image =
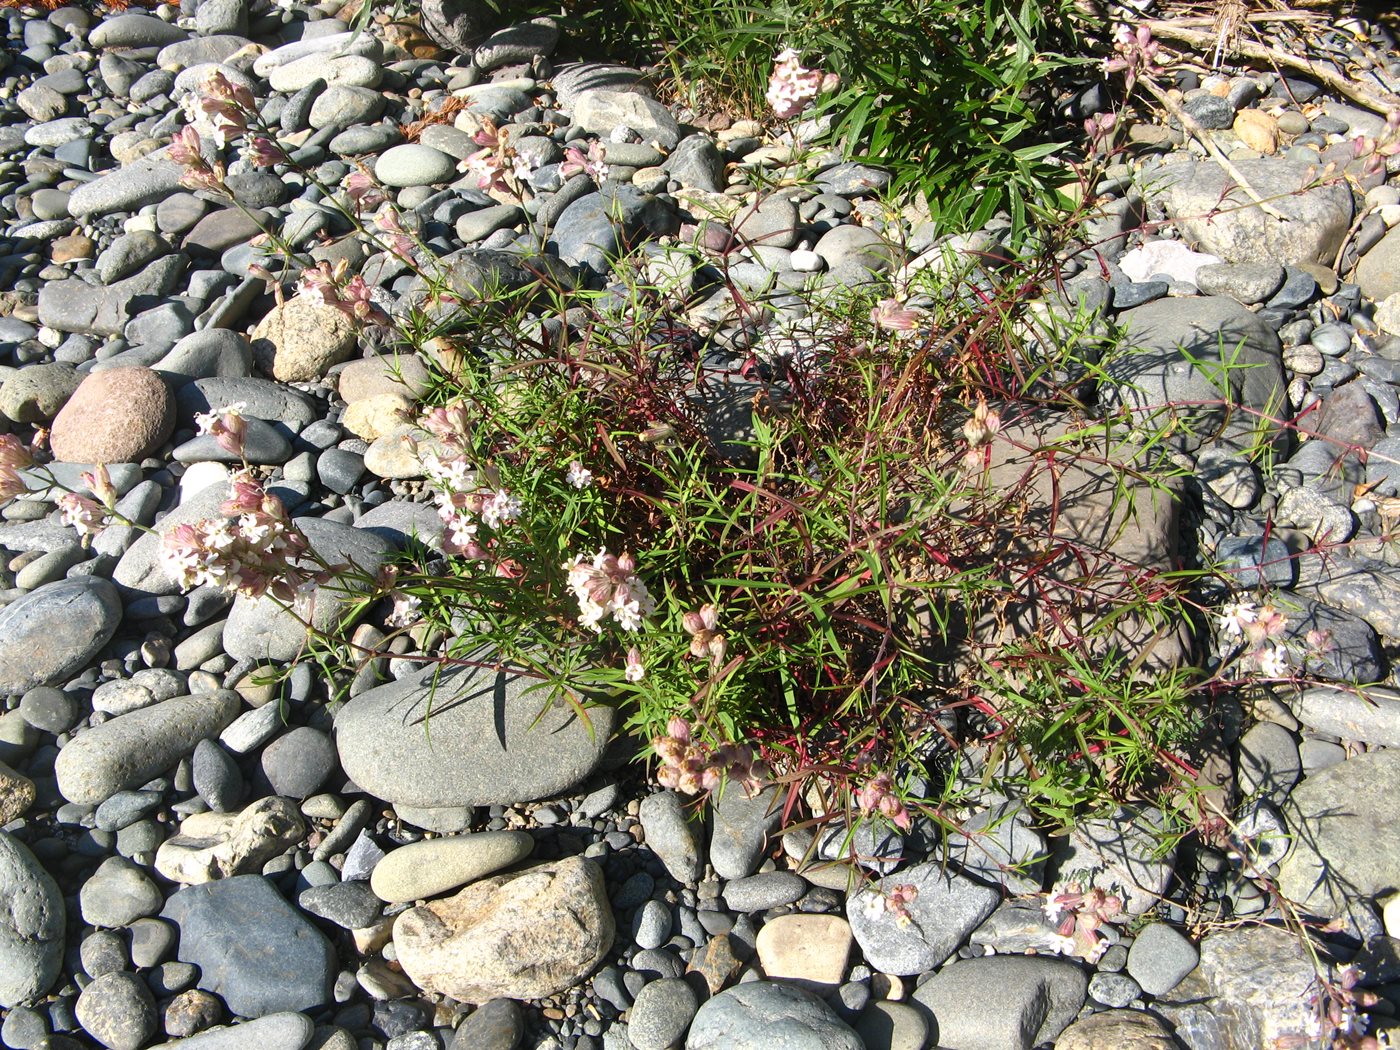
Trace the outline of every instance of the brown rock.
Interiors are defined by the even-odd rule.
[[[552,995],[574,985],[598,965],[612,945],[615,927],[600,867],[588,858],[574,857],[479,881],[456,895],[403,912],[394,925],[394,943],[402,969],[420,989],[477,1005],[494,998],[534,999]]]
[[[36,798],[36,787],[31,780],[0,762],[0,827],[17,819],[29,810]]]
[[[175,420],[174,398],[157,372],[145,367],[121,367],[92,373],[81,383],[54,420],[51,435],[51,446],[56,459],[63,462],[90,463],[136,462],[155,452],[171,434]]]
[[[413,414],[413,403],[400,393],[382,393],[351,402],[344,411],[341,421],[342,425],[353,434],[368,442],[372,442],[383,436],[393,433],[410,421]]]
[[[1167,1027],[1155,1017],[1142,1011],[1125,1009],[1117,1009],[1102,1012],[1077,1021],[1064,1030],[1055,1042],[1056,1050],[1174,1050],[1178,1045]]]
[[[198,989],[190,989],[175,996],[165,1008],[164,1019],[165,1032],[172,1038],[185,1038],[216,1025],[223,1019],[222,1003],[214,994]]]
[[[788,979],[833,987],[841,983],[845,975],[847,959],[853,939],[850,924],[839,915],[809,914],[790,914],[778,917],[766,923],[757,935],[756,949],[765,974],[771,979]]]
[[[303,296],[298,296],[273,308],[252,331],[253,351],[260,367],[281,382],[310,382],[320,379],[329,368],[346,360],[354,351],[357,339],[357,327],[341,310],[315,302]]]
[[[700,953],[695,956],[687,968],[687,973],[699,973],[705,981],[711,995],[716,995],[725,988],[741,968],[742,964],[733,952],[731,941],[728,934],[721,934],[711,938]]]
[[[87,237],[80,234],[72,234],[55,239],[51,246],[51,261],[56,264],[63,264],[68,262],[92,258],[94,253],[94,243]]]
[[[1273,154],[1277,151],[1279,143],[1279,130],[1277,122],[1271,115],[1259,110],[1245,109],[1237,114],[1233,124],[1233,131],[1246,147],[1267,154]]]

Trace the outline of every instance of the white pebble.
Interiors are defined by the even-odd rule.
[[[807,250],[795,250],[791,253],[790,264],[792,269],[799,272],[817,272],[823,269],[824,261],[820,255],[813,251]]]

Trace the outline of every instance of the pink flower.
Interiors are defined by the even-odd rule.
[[[502,525],[518,518],[522,507],[519,499],[503,489],[498,489],[495,493],[484,500],[480,512],[482,522],[492,529],[499,529]]]
[[[347,196],[354,205],[357,211],[374,207],[385,200],[383,193],[370,174],[362,170],[357,170],[348,174],[342,184]]]
[[[985,401],[979,400],[971,418],[966,421],[963,428],[964,435],[970,448],[975,449],[988,445],[1001,428],[1001,419],[997,413],[989,409]]]
[[[798,60],[798,53],[790,47],[777,54],[766,94],[766,98],[776,117],[785,120],[798,116],[821,92],[833,90],[839,80],[833,75],[824,76],[821,72],[803,67]]]
[[[167,151],[170,159],[179,165],[188,168],[204,164],[201,148],[202,144],[198,131],[190,124],[176,132]]]
[[[373,298],[373,289],[360,275],[356,275],[346,282],[341,291],[339,300],[334,305],[353,320],[363,325],[387,325],[390,317]]]
[[[61,511],[61,520],[63,524],[74,527],[85,545],[88,539],[101,531],[104,523],[105,509],[93,499],[70,492],[59,498],[58,505]]]
[[[118,497],[107,468],[105,464],[98,464],[93,471],[81,472],[80,477],[81,484],[87,488],[107,510],[113,509]]]
[[[195,418],[198,434],[213,436],[221,449],[231,455],[242,457],[246,439],[247,423],[241,412],[247,405],[243,402],[238,402],[210,412],[196,414]]]
[[[509,189],[503,178],[501,157],[492,149],[482,149],[469,156],[458,165],[459,169],[475,177],[478,188],[484,191]]]
[[[880,906],[886,911],[894,915],[899,926],[908,926],[913,920],[908,910],[918,897],[918,887],[913,884],[896,884],[884,893],[880,900]]]
[[[866,783],[857,794],[857,802],[863,815],[867,816],[877,810],[903,831],[908,831],[911,826],[911,818],[903,803],[893,795],[893,782],[889,774],[882,772]]]
[[[1115,113],[1099,113],[1085,120],[1084,125],[1089,144],[1090,153],[1100,153],[1105,151],[1111,140],[1112,132],[1118,120]]]
[[[593,474],[578,461],[572,461],[568,469],[566,479],[573,488],[581,490],[590,486],[593,481]]]
[[[0,502],[5,502],[29,490],[15,469],[8,466],[0,465]]]
[[[392,603],[391,611],[386,620],[386,625],[392,628],[408,628],[418,621],[422,602],[420,598],[399,591],[395,591],[391,593]]]
[[[634,632],[640,629],[644,618],[654,612],[655,604],[645,585],[635,573],[636,565],[631,555],[625,552],[617,557],[602,548],[590,563],[581,555],[562,566],[568,573],[568,584],[574,592],[580,607],[580,624],[596,632],[602,632],[602,619],[610,614],[625,631]]]
[[[579,173],[586,173],[596,181],[603,181],[608,176],[609,168],[604,161],[604,148],[601,142],[595,140],[589,144],[586,155],[575,146],[565,147],[565,158],[560,167],[561,178],[568,178]]]
[[[244,153],[250,164],[256,167],[271,167],[277,164],[283,163],[288,159],[284,150],[272,140],[265,136],[253,136],[246,145]]]
[[[893,331],[911,331],[917,328],[923,319],[925,312],[916,308],[903,307],[894,299],[884,299],[870,312],[870,319],[876,326]]]
[[[645,676],[645,668],[642,661],[641,653],[638,647],[632,645],[627,652],[624,668],[624,677],[629,682],[640,682]]]
[[[496,149],[502,144],[498,128],[490,117],[482,117],[480,127],[472,136],[472,141],[478,146],[490,149]]]
[[[689,650],[692,655],[698,658],[708,658],[713,667],[719,667],[724,661],[727,644],[725,637],[717,630],[718,608],[712,604],[706,604],[697,612],[693,611],[685,613],[682,618],[682,624],[686,632],[691,635]]]
[[[34,463],[29,451],[19,439],[11,434],[0,435],[0,469],[9,469],[13,471],[25,470]]]
[[[465,450],[469,442],[471,431],[471,422],[467,404],[461,400],[448,405],[436,407],[428,411],[421,420],[421,426],[446,446],[459,450]]]

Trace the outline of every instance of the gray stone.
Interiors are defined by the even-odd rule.
[[[641,822],[647,846],[659,857],[672,877],[684,885],[695,885],[701,873],[702,857],[696,826],[688,817],[684,801],[673,791],[661,790],[642,799],[638,815]]]
[[[614,728],[615,713],[611,707],[589,707],[587,724],[562,700],[545,705],[546,696],[530,688],[535,681],[501,670],[465,668],[446,671],[434,685],[432,670],[370,690],[351,699],[337,714],[335,732],[343,770],[362,790],[390,802],[429,807],[508,804],[561,794],[583,781],[597,765]]]
[[[392,903],[403,903],[432,897],[457,888],[525,859],[533,851],[534,839],[523,831],[489,831],[485,832],[430,839],[402,846],[386,855],[375,867],[370,879],[370,887],[382,900]]]
[[[133,211],[150,204],[155,204],[182,189],[180,179],[184,169],[168,158],[166,147],[78,187],[70,196],[68,208],[71,215],[78,219],[124,211]]]
[[[473,64],[485,72],[490,72],[504,66],[528,63],[537,56],[548,56],[552,54],[559,40],[559,28],[551,18],[537,18],[530,21],[514,25],[497,31],[475,50]]]
[[[1378,303],[1400,291],[1400,229],[1392,229],[1378,242],[1362,255],[1356,269],[1355,279],[1364,296]]]
[[[1163,819],[1161,812],[1154,808],[1119,807],[1110,817],[1081,821],[1066,837],[1055,840],[1050,866],[1050,876],[1055,885],[1077,881],[1084,890],[1092,886],[1121,897],[1125,911],[1131,916],[1141,915],[1161,901],[1171,880],[1175,857],[1175,848],[1163,849],[1159,832]]]
[[[628,1037],[636,1050],[666,1050],[680,1043],[697,1012],[699,1004],[695,991],[682,979],[664,979],[648,983],[637,995],[628,1018]]]
[[[583,91],[573,102],[573,117],[575,122],[589,131],[606,138],[616,127],[625,127],[639,133],[645,141],[654,141],[667,151],[674,149],[680,139],[679,125],[664,105],[636,92],[595,88]]]
[[[304,910],[318,917],[328,920],[345,929],[359,929],[371,926],[379,918],[381,903],[367,885],[358,881],[311,887],[303,891],[298,898],[298,905]]]
[[[243,798],[245,786],[241,772],[230,754],[212,739],[204,739],[197,744],[192,755],[191,766],[193,785],[200,798],[204,800],[214,812],[228,812],[236,809]]]
[[[216,734],[233,719],[241,702],[235,692],[220,690],[213,693],[176,698],[117,717],[77,735],[60,751],[55,767],[60,793],[72,802],[96,804],[122,789],[138,786],[171,768],[179,759],[189,754],[199,740]]]
[[[723,991],[706,1001],[696,1014],[686,1041],[686,1050],[866,1050],[860,1037],[822,1000],[812,993],[796,986],[764,981],[752,981]]]
[[[184,888],[169,898],[162,916],[176,923],[180,930],[179,959],[200,967],[199,987],[222,997],[234,1014],[254,1018],[282,1011],[313,1010],[331,1002],[331,985],[335,971],[335,952],[323,935],[283,899],[272,884],[260,875],[241,875]]]
[[[75,279],[47,282],[40,291],[39,304],[40,322],[59,331],[111,336],[122,336],[134,313],[172,292],[187,263],[187,258],[180,253],[157,259],[140,272],[103,288]]]
[[[792,248],[798,243],[800,222],[796,204],[786,195],[774,192],[735,214],[732,224],[733,232],[749,244],[781,248]]]
[[[670,937],[673,926],[673,917],[665,904],[658,900],[647,900],[637,912],[632,923],[632,941],[643,950],[659,949]]]
[[[1151,923],[1138,933],[1128,953],[1127,970],[1145,992],[1153,996],[1162,996],[1172,991],[1196,966],[1199,960],[1199,953],[1187,938],[1174,928],[1164,923]]]
[[[755,913],[795,902],[808,891],[808,884],[800,876],[787,872],[777,871],[757,874],[727,882],[723,892],[724,901],[729,910],[742,913]]]
[[[1400,818],[1400,751],[1372,751],[1309,776],[1292,791],[1284,813],[1295,834],[1293,853],[1284,861],[1279,874],[1279,890],[1306,913],[1345,916],[1358,915],[1358,899],[1393,890],[1397,856],[1391,847],[1395,840],[1391,830]]]
[[[1125,1007],[1141,995],[1142,989],[1136,980],[1128,974],[1100,971],[1090,978],[1087,991],[1088,997],[1095,1002],[1111,1008]]]
[[[141,918],[149,917],[159,912],[165,900],[161,891],[142,869],[123,857],[108,857],[83,885],[79,895],[79,904],[83,919],[88,924],[100,927],[124,927]]]
[[[236,659],[284,661],[293,659],[305,646],[308,636],[308,626],[270,596],[254,599],[240,594],[235,600],[224,633],[224,650]],[[303,532],[311,549],[330,565],[349,564],[372,577],[393,548],[378,537],[339,522],[313,518],[298,518],[292,523]],[[328,632],[342,626],[341,618],[367,584],[356,576],[347,575],[328,584],[316,586],[310,599],[309,623],[317,630]]]
[[[869,965],[885,973],[911,975],[931,970],[946,960],[996,907],[1000,899],[1000,891],[957,875],[940,862],[925,862],[884,878],[877,883],[850,895],[845,911],[853,933]],[[917,893],[910,902],[891,905],[892,895],[901,887],[912,886]]]
[[[121,601],[110,581],[88,576],[56,581],[42,586],[0,610],[0,693],[20,694],[37,686],[63,682],[80,670],[111,639],[121,621]]]
[[[453,158],[431,147],[415,143],[392,146],[377,158],[374,171],[376,178],[386,186],[397,187],[425,186],[449,181],[456,177],[456,164]]]
[[[75,1008],[76,1017],[87,1033],[110,1050],[139,1050],[157,1029],[158,1017],[155,1002],[145,982],[133,973],[108,973],[93,980],[79,996]]]
[[[1247,796],[1257,795],[1277,801],[1282,800],[1298,781],[1301,771],[1297,742],[1287,729],[1273,722],[1261,722],[1250,729],[1239,742],[1238,779],[1241,791]]]
[[[737,879],[753,874],[767,851],[771,837],[777,834],[781,820],[780,792],[776,786],[766,787],[751,798],[738,784],[730,784],[716,797],[711,795],[710,808],[712,826],[709,858],[712,867],[721,878]]]
[[[1277,158],[1235,161],[1236,167],[1253,189],[1285,217],[1284,221],[1265,213],[1235,183],[1234,178],[1211,160],[1161,167],[1148,185],[1163,195],[1168,216],[1175,220],[1184,237],[1202,250],[1230,262],[1331,264],[1352,222],[1352,199],[1349,187],[1335,183],[1316,184],[1315,166]]]
[[[464,1019],[458,1027],[448,1050],[515,1050],[524,1036],[524,1020],[520,1007],[511,999],[493,999],[483,1004]]]
[[[1077,1014],[1085,999],[1088,984],[1084,972],[1071,962],[1037,957],[996,956],[963,960],[943,969],[917,989],[913,998],[932,1014],[939,1046],[985,1050],[1029,1050],[1033,1046],[1052,1041]],[[995,1010],[987,1009],[988,994],[994,994]]]
[[[1372,746],[1400,747],[1400,691],[1372,686],[1359,693],[1351,690],[1321,686],[1304,690],[1290,705],[1299,722],[1315,731],[1349,740],[1358,740]]]
[[[262,1050],[304,1050],[311,1042],[317,1028],[308,1016],[293,1012],[280,1012],[228,1026],[214,1028],[176,1041],[153,1046],[150,1050],[246,1050],[252,1046]]]
[[[0,1006],[11,1008],[44,995],[58,976],[63,963],[65,914],[63,896],[57,884],[24,844],[8,833],[0,831]]]
[[[627,246],[648,237],[673,235],[679,229],[679,221],[673,204],[625,184],[606,183],[600,190],[584,195],[569,205],[555,222],[550,243],[564,262],[575,266],[586,265],[599,274],[607,273],[613,258]]]
[[[947,840],[948,857],[968,876],[1004,887],[1013,894],[1038,893],[1044,888],[1044,868],[1049,849],[1044,835],[1032,825],[1020,806],[1013,804],[1006,804],[981,811],[964,822],[962,831],[949,834]]]
[[[137,13],[127,13],[104,19],[91,31],[88,40],[92,47],[102,49],[159,47],[187,38],[187,32],[152,15]]]
[[[826,192],[850,198],[876,195],[890,184],[892,176],[889,172],[854,162],[845,162],[825,170],[817,175],[815,184]]]
[[[245,433],[240,452],[232,452],[220,446],[214,435],[200,434],[176,446],[171,453],[171,458],[180,463],[219,462],[235,464],[281,465],[292,457],[292,447],[282,433],[261,419],[245,417]]]
[[[266,747],[262,756],[263,771],[276,794],[296,799],[304,799],[314,794],[336,769],[336,748],[324,733],[309,727],[301,726],[292,729],[279,737]]]
[[[712,139],[702,134],[692,134],[682,139],[662,166],[683,188],[695,188],[717,193],[724,191],[724,162]]]
[[[312,105],[309,117],[310,126],[315,129],[335,128],[342,130],[351,126],[370,122],[379,116],[384,106],[384,95],[374,89],[338,85],[328,88],[316,98]]]
[[[226,329],[206,329],[183,337],[160,359],[152,366],[175,390],[192,381],[214,377],[248,377],[252,375],[253,357],[251,347],[242,335]]]
[[[46,423],[52,420],[80,383],[82,377],[67,363],[46,363],[27,366],[12,373],[0,386],[0,412],[10,420],[21,423]]]
[[[1229,296],[1246,305],[1261,303],[1273,296],[1283,285],[1285,278],[1285,269],[1280,263],[1272,261],[1265,262],[1208,264],[1197,268],[1194,281],[1202,295],[1210,296],[1221,295]]]
[[[1231,298],[1166,298],[1124,312],[1118,319],[1128,330],[1128,351],[1105,364],[1110,381],[1101,393],[1107,406],[1127,405],[1151,427],[1163,426],[1171,418],[1190,424],[1176,439],[1189,451],[1230,418],[1236,431],[1248,436],[1262,428],[1271,438],[1280,432],[1262,417],[1275,416],[1285,407],[1280,343],[1273,329]],[[1230,414],[1232,405],[1244,410]]]

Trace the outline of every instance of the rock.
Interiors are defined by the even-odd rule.
[[[734,234],[744,242],[753,245],[781,248],[793,248],[798,242],[801,225],[796,204],[788,196],[775,193],[762,198],[736,214],[731,224]]]
[[[72,192],[68,204],[69,213],[75,218],[82,220],[95,216],[134,210],[160,201],[182,189],[180,182],[184,169],[168,158],[168,149],[161,149],[83,184]]]
[[[680,1043],[697,1011],[699,1004],[695,991],[683,979],[669,978],[648,983],[637,995],[628,1018],[627,1037],[635,1050],[669,1050]]]
[[[631,185],[608,183],[597,192],[588,193],[569,204],[555,222],[550,241],[560,259],[572,266],[587,266],[599,274],[606,274],[614,258],[629,246],[649,237],[675,234],[679,224],[674,208],[661,198],[643,193]]]
[[[1199,960],[1199,952],[1178,930],[1164,923],[1158,922],[1149,925],[1139,932],[1128,954],[1127,971],[1149,995],[1160,997],[1172,991],[1188,973],[1194,969]]]
[[[1038,893],[1044,888],[1044,868],[1048,847],[1045,836],[1033,827],[1023,809],[1015,804],[1006,804],[981,811],[965,821],[961,832],[950,833],[947,838],[948,858],[959,866],[963,874],[997,885],[1005,886],[1008,891],[1015,894]]]
[[[0,386],[0,413],[12,421],[22,423],[47,423],[55,417],[80,384],[81,378],[71,365],[60,363],[29,365],[11,374]]]
[[[11,1008],[44,995],[59,975],[63,963],[65,915],[63,896],[57,884],[26,846],[9,833],[0,831],[0,1006]]]
[[[161,843],[156,853],[155,869],[172,882],[195,885],[257,871],[269,860],[281,854],[305,835],[306,826],[294,803],[277,795],[261,799],[237,813],[195,813],[182,822],[179,834]]]
[[[887,974],[912,975],[931,970],[946,960],[997,906],[1001,891],[974,882],[954,873],[940,862],[928,862],[903,870],[849,896],[846,910],[851,929],[869,965]],[[891,905],[892,896],[902,887],[913,887],[917,895],[903,905]]]
[[[325,85],[358,88],[373,88],[378,86],[382,75],[382,68],[379,62],[363,55],[340,55],[329,57],[322,55],[310,55],[278,66],[269,72],[268,81],[273,91],[291,94],[318,80],[324,81]]]
[[[144,980],[132,973],[108,973],[93,980],[79,996],[75,1008],[76,1017],[86,1032],[109,1050],[139,1050],[156,1030],[158,1019],[154,1000]]]
[[[283,1011],[314,1010],[331,1002],[331,985],[335,971],[335,952],[320,932],[281,897],[272,884],[260,875],[241,875],[179,890],[170,898],[162,915],[176,924],[180,931],[178,959],[200,967],[199,987],[222,997],[234,1014],[254,1018]]]
[[[150,1050],[245,1050],[249,1047],[255,1047],[259,1050],[302,1050],[311,1043],[316,1027],[310,1018],[298,1013],[282,1012],[224,1027],[215,1028],[177,1041],[154,1046]]]
[[[166,1006],[164,1016],[164,1026],[167,1034],[178,1037],[191,1035],[217,1024],[224,1016],[223,1005],[218,998],[209,993],[196,989],[187,989],[174,996]]]
[[[332,86],[316,97],[311,107],[308,122],[313,129],[343,129],[368,122],[378,117],[384,106],[384,96],[379,92],[371,89],[345,86]]]
[[[400,396],[411,402],[415,402],[426,393],[430,385],[429,373],[422,360],[417,355],[392,354],[353,361],[345,365],[338,374],[337,389],[342,399],[349,405],[359,401],[387,394]]]
[[[124,367],[95,372],[82,381],[53,421],[50,441],[55,458],[61,461],[86,464],[136,462],[155,452],[172,433],[175,421],[175,400],[157,372],[141,367]]]
[[[1195,242],[1200,249],[1232,262],[1331,264],[1352,221],[1352,201],[1349,187],[1333,182],[1306,188],[1316,181],[1315,166],[1281,159],[1236,160],[1235,165],[1254,190],[1287,219],[1281,220],[1265,213],[1234,183],[1234,178],[1212,161],[1174,164],[1157,169],[1157,192],[1162,195],[1168,216],[1175,221],[1185,239]]]
[[[1245,305],[1261,303],[1273,296],[1283,285],[1285,278],[1284,266],[1276,262],[1255,262],[1257,263],[1210,264],[1197,268],[1194,281],[1202,295],[1209,296],[1223,295],[1228,296]]]
[[[157,361],[152,367],[174,390],[191,381],[213,377],[248,377],[252,374],[253,354],[248,342],[236,332],[219,328],[208,328],[181,338],[166,355]]]
[[[1171,880],[1175,858],[1175,848],[1163,851],[1159,831],[1163,818],[1160,811],[1153,808],[1121,807],[1107,818],[1080,821],[1066,837],[1055,840],[1050,865],[1050,876],[1055,886],[1077,881],[1084,890],[1092,886],[1121,897],[1125,912],[1130,916],[1142,915],[1161,900]]]
[[[199,739],[216,735],[236,716],[240,702],[236,693],[220,690],[213,693],[176,698],[114,718],[75,736],[59,753],[55,768],[60,793],[72,802],[95,805],[122,789],[138,786],[171,768],[179,759],[191,753]]]
[[[459,54],[470,54],[484,34],[488,16],[486,8],[476,0],[424,0],[419,9],[423,28],[432,40],[447,51]]]
[[[1268,926],[1248,926],[1210,934],[1201,943],[1201,964],[1172,995],[1156,1004],[1158,1011],[1176,1026],[1179,1037],[1186,1038],[1189,1027],[1200,1027],[1215,1033],[1209,1045],[1228,1050],[1287,1045],[1291,1039],[1306,1047],[1310,1042],[1304,1036],[1317,1009],[1309,1000],[1319,976],[1298,937],[1292,931]],[[1199,1019],[1195,1012],[1203,1008],[1209,1018]]]
[[[1141,1010],[1122,1009],[1105,1011],[1077,1020],[1062,1032],[1055,1043],[1056,1050],[1177,1050],[1179,1045],[1166,1025],[1154,1016]]]
[[[529,856],[534,846],[534,839],[523,831],[490,831],[481,833],[431,839],[402,846],[389,852],[374,868],[369,886],[382,901],[400,903],[429,898],[470,883],[500,869],[515,864]]]
[[[763,925],[756,940],[756,950],[765,975],[771,979],[785,979],[835,987],[845,979],[847,960],[852,943],[851,926],[841,916],[814,914],[790,914],[776,917]]]
[[[963,960],[942,970],[918,988],[913,998],[932,1013],[938,1046],[951,1050],[1024,1050],[1053,1040],[1078,1013],[1086,997],[1087,981],[1083,971],[1068,961],[1024,956],[993,956]],[[994,988],[996,1011],[985,1009],[987,994]]]
[[[778,787],[769,786],[750,798],[740,786],[731,784],[716,797],[712,794],[710,802],[712,827],[710,849],[710,863],[719,877],[727,879],[742,878],[754,872],[768,848],[771,837],[777,833],[782,818]]]
[[[660,103],[637,92],[595,88],[584,91],[575,98],[572,115],[575,123],[606,139],[616,127],[625,127],[639,133],[645,141],[655,142],[665,151],[674,150],[680,139],[679,125],[666,107]]]
[[[1367,688],[1362,695],[1346,689],[1316,687],[1303,690],[1290,706],[1299,721],[1316,732],[1351,740],[1358,740],[1372,746],[1400,747],[1400,692],[1378,687]]]
[[[1239,742],[1238,778],[1241,791],[1248,796],[1256,795],[1280,802],[1297,782],[1302,772],[1297,743],[1290,732],[1282,726],[1272,722],[1261,722],[1249,730]]]
[[[185,31],[153,15],[136,13],[127,13],[104,19],[91,31],[88,40],[92,47],[102,49],[159,47],[186,39]]]
[[[524,1020],[520,1008],[514,1001],[507,999],[494,999],[483,1004],[467,1016],[457,1028],[449,1050],[515,1050],[524,1036]]]
[[[381,393],[349,403],[341,418],[342,426],[356,436],[366,441],[372,442],[383,436],[393,433],[412,421],[414,414],[414,403],[400,393]]]
[[[442,673],[434,687],[431,670],[353,696],[336,716],[335,733],[343,771],[364,791],[391,802],[426,807],[509,804],[562,794],[584,780],[596,767],[613,732],[615,715],[611,707],[588,708],[591,730],[564,701],[554,701],[541,716],[543,700],[538,691],[525,692],[535,681],[503,672],[466,668]]]
[[[1283,811],[1294,833],[1294,848],[1279,872],[1279,890],[1304,912],[1335,917],[1354,914],[1357,900],[1393,889],[1396,858],[1389,846],[1393,839],[1388,830],[1400,817],[1400,751],[1372,751],[1311,775],[1293,790]]]
[[[309,636],[305,620],[299,619],[269,596],[254,599],[240,594],[234,601],[224,633],[223,642],[225,651],[236,659],[291,661],[302,651]],[[295,518],[292,523],[303,532],[311,549],[330,565],[349,564],[372,576],[392,550],[392,545],[379,537],[336,521],[317,518]],[[347,576],[313,588],[309,603],[309,621],[316,630],[331,632],[344,625],[340,621],[367,583],[359,578]]]
[[[614,925],[601,870],[591,859],[574,857],[529,868],[514,875],[494,876],[475,883],[454,896],[403,912],[394,924],[394,946],[405,973],[425,992],[447,995],[467,1003],[482,1003],[494,998],[540,999],[571,987],[595,968],[613,944]]]
[[[548,18],[537,18],[530,21],[514,25],[494,32],[475,52],[473,61],[476,66],[487,73],[504,66],[527,63],[538,56],[547,57],[553,53],[559,39],[559,28],[553,20]]]
[[[1204,298],[1167,298],[1122,312],[1118,321],[1129,330],[1128,342],[1135,352],[1114,358],[1106,367],[1110,381],[1101,393],[1108,405],[1126,404],[1143,416],[1148,426],[1163,426],[1168,414],[1187,423],[1189,428],[1176,439],[1189,451],[1226,422],[1231,405],[1244,409],[1235,427],[1245,441],[1263,426],[1268,437],[1280,434],[1261,417],[1278,412],[1284,401],[1285,380],[1280,363],[1281,347],[1275,330],[1232,299],[1220,296]],[[1173,403],[1184,403],[1189,408],[1173,409]]]
[[[161,891],[142,869],[123,857],[108,857],[84,883],[79,895],[79,903],[83,920],[88,924],[99,927],[125,927],[139,919],[153,915],[160,911],[164,901]]]
[[[379,919],[381,903],[367,885],[357,881],[311,887],[299,895],[298,904],[304,910],[318,917],[326,919],[345,929],[363,929],[371,926]]]
[[[1356,267],[1355,280],[1366,298],[1380,302],[1400,292],[1400,227],[1389,230],[1385,236],[1362,255]]]
[[[866,1050],[860,1037],[823,1001],[810,992],[792,985],[754,980],[723,991],[704,1003],[697,1012],[686,1040],[686,1050]]]
[[[1233,130],[1235,134],[1247,148],[1266,154],[1273,154],[1278,150],[1280,129],[1278,121],[1272,116],[1262,110],[1249,109],[1241,111],[1233,117]]]
[[[112,584],[99,577],[85,576],[49,582],[0,609],[0,693],[21,694],[35,687],[63,682],[83,668],[110,640],[122,620],[121,600]]]
[[[356,348],[357,327],[344,313],[334,307],[318,304],[300,294],[272,309],[255,327],[251,336],[254,355],[263,369],[282,382],[313,382],[320,379],[330,367],[348,359]]]
[[[693,885],[699,880],[702,866],[702,854],[696,826],[688,817],[683,800],[675,791],[663,790],[651,794],[641,801],[638,816],[642,826],[647,846],[659,857],[672,877],[683,885]]]
[[[36,788],[33,781],[0,762],[0,826],[6,825],[20,818],[32,807],[37,796]]]
[[[394,187],[426,186],[453,180],[457,175],[456,161],[444,152],[414,142],[390,147],[375,160],[374,175],[384,185]]]
[[[334,771],[337,763],[334,745],[324,733],[310,727],[303,726],[292,729],[275,740],[265,748],[262,758],[262,768],[276,794],[296,799],[304,799],[314,794]]]

